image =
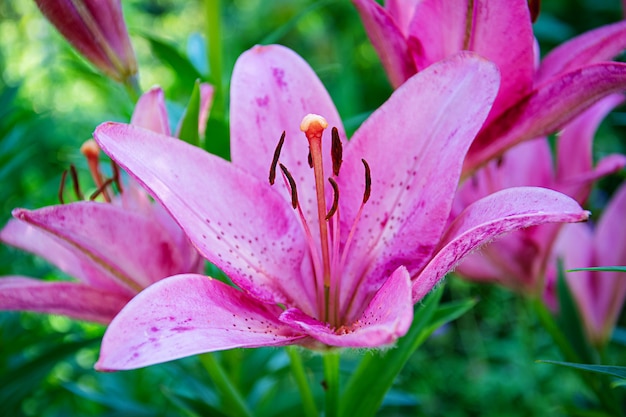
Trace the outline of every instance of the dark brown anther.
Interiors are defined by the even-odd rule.
[[[291,190],[292,202],[292,206],[295,210],[298,206],[298,198],[296,184],[292,176],[288,170],[283,164],[279,164],[282,171],[285,176],[286,177],[289,184]]]
[[[74,165],[70,165],[70,171],[69,171],[71,176],[73,187],[74,192],[78,200],[84,200],[84,196],[81,191],[80,188],[77,171]]]
[[[112,178],[120,194],[123,193],[123,188],[121,183],[119,166],[112,160],[111,161],[111,165],[113,174],[113,178]]]
[[[341,140],[338,133],[338,129],[335,127],[332,128],[332,141],[331,154],[333,166],[333,174],[338,177],[340,168],[343,161],[342,158],[342,154],[343,150]]]
[[[309,149],[308,155],[308,159],[307,157],[308,164],[310,168],[313,168],[313,163],[312,156],[310,151]]]
[[[282,147],[284,143],[286,133],[284,130],[280,139],[275,149],[272,162],[269,173],[269,181],[270,185],[274,185],[276,174],[276,168],[279,160]]]
[[[333,189],[333,202],[331,207],[325,218],[328,221],[336,212],[338,208],[339,192],[338,186],[336,182],[333,178],[329,177],[328,180],[330,183]]]
[[[369,165],[365,159],[361,159],[365,169],[365,189],[363,199],[363,204],[365,204],[369,199],[371,192],[371,173]]]
[[[114,179],[113,178],[109,178],[89,197],[89,200],[92,201],[94,200],[101,194],[105,195],[106,191],[106,188],[111,185],[114,181]]]
[[[537,20],[540,12],[540,5],[541,1],[539,0],[528,0],[528,5],[531,17],[531,20],[534,24]]]
[[[67,175],[67,170],[64,170],[62,174],[61,180],[58,192],[58,199],[60,203],[61,204],[65,204],[63,197],[64,187],[65,189],[65,183]]]

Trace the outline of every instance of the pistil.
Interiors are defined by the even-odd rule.
[[[325,307],[324,318],[327,322],[329,318],[330,290],[331,282],[328,228],[326,217],[326,210],[325,191],[324,187],[325,179],[323,170],[322,149],[322,133],[328,125],[327,121],[321,116],[313,114],[309,114],[302,120],[300,128],[305,134],[309,142],[310,157],[311,164],[314,171],[318,213],[318,218],[322,255],[323,271],[324,301]]]

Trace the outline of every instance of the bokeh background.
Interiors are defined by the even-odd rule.
[[[144,91],[156,84],[163,86],[173,118],[180,117],[197,78],[222,83],[226,92],[236,56],[256,44],[281,43],[295,50],[311,64],[332,96],[350,133],[393,91],[350,1],[273,0],[234,0],[221,2],[222,74],[209,74],[206,39],[208,15],[206,4],[198,0],[124,0],[123,7],[140,68],[140,85]],[[87,189],[92,187],[84,159],[78,150],[100,122],[111,120],[128,121],[134,105],[123,88],[101,75],[79,56],[43,17],[33,2],[26,0],[3,0],[0,4],[0,222],[4,225],[14,207],[35,208],[56,203],[62,171],[74,164],[81,173],[80,184]],[[574,370],[534,362],[538,359],[561,359],[525,301],[513,294],[492,286],[469,284],[451,277],[446,284],[446,299],[477,298],[477,306],[454,323],[439,330],[410,360],[387,399],[379,415],[480,416],[534,416],[565,415],[568,405],[586,401],[585,390]],[[208,376],[194,357],[137,371],[107,374],[92,371],[104,327],[53,316],[0,312],[0,416],[138,416],[223,415],[225,409]],[[297,415],[297,394],[290,379],[287,355],[280,349],[234,350],[216,355],[256,408],[270,415]],[[543,0],[540,16],[534,27],[543,55],[556,45],[580,33],[623,18],[619,0]],[[18,274],[53,279],[64,278],[45,262],[5,246],[0,246],[0,275]],[[626,151],[626,112],[620,107],[603,122],[594,146],[596,156]],[[623,172],[601,181],[593,193],[589,208],[597,212],[624,177]],[[314,380],[322,382],[320,358],[311,354],[305,363]],[[217,111],[228,110],[226,95],[217,104]],[[351,362],[349,354],[341,371],[349,374]],[[619,328],[615,335],[618,345],[626,339]]]

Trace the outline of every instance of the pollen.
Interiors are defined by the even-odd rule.
[[[327,128],[328,124],[325,118],[319,115],[315,114],[307,114],[303,119],[300,126],[301,131],[305,133],[306,137],[310,140],[315,138],[320,140],[323,130]]]

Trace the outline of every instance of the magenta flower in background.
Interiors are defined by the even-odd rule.
[[[599,178],[619,170],[626,165],[626,157],[622,155],[609,155],[599,161],[594,168],[593,164],[592,145],[597,127],[606,114],[623,101],[623,95],[612,95],[600,101],[568,124],[558,137],[554,167],[553,157],[547,138],[534,139],[515,146],[496,161],[491,162],[479,170],[460,187],[454,204],[453,215],[461,213],[464,208],[487,195],[510,187],[525,186],[538,186],[556,190],[570,196],[582,204],[588,198],[593,182]],[[561,228],[560,223],[536,226],[513,232],[467,257],[456,270],[464,278],[476,281],[495,282],[520,292],[528,294],[542,295],[545,288],[544,277],[554,242]]]
[[[169,210],[203,256],[225,272],[237,288],[201,275],[184,274],[158,282],[134,298],[111,323],[104,337],[97,370],[115,370],[135,368],[204,352],[241,347],[278,346],[296,343],[308,347],[376,347],[390,344],[409,330],[414,304],[427,294],[465,254],[491,238],[513,229],[551,221],[581,221],[588,216],[572,199],[552,191],[532,188],[511,189],[489,196],[466,209],[451,226],[447,222],[466,151],[486,117],[498,89],[498,72],[491,63],[465,52],[433,66],[407,81],[358,130],[347,144],[339,116],[326,90],[310,67],[296,54],[282,46],[258,46],[243,54],[235,65],[231,86],[231,163],[178,140],[129,125],[108,122],[98,127],[94,136],[105,152],[139,181]]]
[[[120,0],[35,0],[36,4],[45,16],[70,43],[85,57],[109,77],[119,82],[131,84],[136,83],[137,65],[134,53],[123,17],[121,4]]]
[[[0,231],[0,241],[40,256],[78,281],[46,281],[20,276],[4,277],[0,279],[0,310],[24,310],[63,315],[78,319],[108,323],[132,297],[144,288],[159,280],[175,274],[203,271],[203,261],[180,228],[160,205],[152,202],[144,190],[131,179],[117,196],[112,197],[98,165],[98,148],[94,141],[88,141],[81,150],[87,157],[96,186],[102,190],[102,197],[106,202],[82,201],[34,210],[18,209],[13,211],[14,218]],[[133,114],[132,123],[165,134],[171,134],[162,89],[154,88],[141,97]],[[203,87],[201,106],[205,123],[211,97],[211,87]]]
[[[353,0],[371,40],[394,87],[398,87],[416,72],[423,70],[434,63],[461,50],[471,50],[494,62],[500,70],[502,78],[500,91],[489,117],[468,152],[463,173],[464,178],[490,160],[498,156],[517,143],[556,132],[570,120],[603,97],[626,89],[626,64],[609,61],[626,47],[626,22],[621,22],[599,28],[579,36],[561,45],[550,53],[538,64],[537,44],[532,31],[531,17],[527,0],[453,0],[449,1],[431,0],[386,0],[384,9],[373,0]]]
[[[623,224],[626,212],[626,183],[616,193],[610,201],[595,228],[585,225],[567,225],[563,227],[555,246],[554,257],[562,259],[564,269],[610,266],[626,266],[626,231]],[[577,272],[566,272],[566,280],[580,312],[588,339],[596,346],[602,347],[609,339],[626,299],[626,272],[592,271],[579,271]],[[556,280],[556,268],[554,267],[549,279]]]

